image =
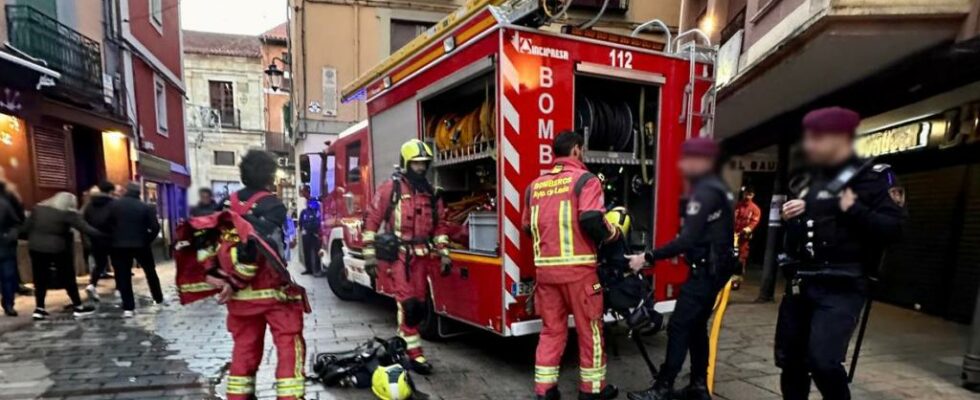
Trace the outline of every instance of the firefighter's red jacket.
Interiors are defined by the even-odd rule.
[[[533,240],[534,263],[537,268],[537,281],[543,283],[565,283],[577,281],[595,273],[597,261],[596,243],[584,233],[579,221],[582,214],[591,211],[604,212],[603,193],[600,180],[589,172],[580,160],[566,157],[557,160],[555,167],[532,182],[525,193],[525,206],[522,215],[522,220],[525,231],[530,232]]]
[[[257,305],[272,305],[284,303],[304,308],[306,312],[311,312],[304,288],[292,281],[284,263],[274,248],[256,232],[252,225],[241,216],[231,211],[225,211],[193,218],[177,227],[177,243],[175,247],[175,258],[177,269],[176,279],[181,303],[186,304],[214,295],[219,291],[204,280],[209,275],[219,277],[231,283],[235,291],[228,305],[230,313],[247,313]],[[251,243],[255,245],[257,256],[253,263],[239,259],[239,244]],[[211,239],[201,239],[202,235]]]
[[[760,221],[761,215],[761,210],[755,203],[747,199],[743,199],[736,204],[735,213],[735,231],[741,233],[745,228],[749,228],[750,231],[754,231]]]
[[[366,256],[374,251],[373,244],[376,235],[384,222],[386,231],[393,232],[403,243],[403,251],[412,251],[417,256],[435,255],[431,250],[436,249],[439,255],[448,255],[448,226],[444,220],[445,210],[442,199],[436,199],[433,204],[433,195],[425,192],[415,192],[404,176],[397,175],[381,184],[377,189],[367,211],[362,237],[365,247],[364,251]],[[391,214],[387,221],[383,221],[391,203],[395,183],[399,185],[399,198],[391,208]]]

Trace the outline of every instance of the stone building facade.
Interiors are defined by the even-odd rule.
[[[236,190],[241,186],[237,164],[244,153],[253,148],[265,148],[267,126],[266,122],[263,66],[259,37],[253,36],[184,31],[185,49],[184,68],[187,91],[187,143],[194,190],[189,195],[191,203],[197,202],[197,188],[209,187],[220,197]]]

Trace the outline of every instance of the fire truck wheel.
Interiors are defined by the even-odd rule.
[[[439,319],[443,318],[437,314],[434,309],[434,303],[431,294],[428,294],[425,306],[425,317],[419,325],[419,334],[423,339],[431,341],[440,341],[444,339],[439,332]]]
[[[340,299],[346,301],[358,301],[365,299],[366,290],[355,283],[347,279],[346,270],[343,261],[343,253],[339,245],[336,244],[331,247],[331,261],[327,270],[327,280],[330,288],[335,295]]]

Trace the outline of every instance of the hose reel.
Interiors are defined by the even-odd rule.
[[[627,101],[623,100],[611,100],[579,96],[576,103],[575,118],[576,129],[587,133],[586,143],[589,150],[619,152],[632,152],[637,121]]]

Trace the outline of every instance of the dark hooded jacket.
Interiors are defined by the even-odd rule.
[[[103,232],[110,232],[111,228],[109,224],[111,209],[114,200],[111,196],[101,193],[97,193],[92,195],[82,214],[84,221],[93,227]],[[93,247],[104,248],[108,248],[111,244],[111,238],[108,236],[89,236],[89,241]]]
[[[53,254],[61,253],[72,250],[74,241],[73,228],[86,235],[101,236],[99,231],[83,221],[80,214],[76,211],[61,210],[43,205],[37,205],[32,211],[23,228],[27,236],[29,251]]]
[[[160,231],[160,227],[155,208],[141,201],[139,197],[139,188],[129,188],[124,196],[112,202],[110,207],[108,229],[111,236],[111,247],[116,248],[126,248],[133,249],[148,246],[156,238]]]

